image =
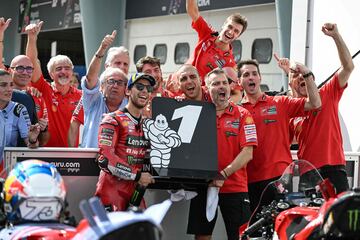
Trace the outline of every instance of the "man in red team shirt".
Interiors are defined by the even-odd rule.
[[[213,69],[225,67],[236,67],[236,63],[233,56],[231,43],[239,37],[247,28],[247,19],[239,14],[233,14],[227,18],[223,25],[221,30],[219,33],[210,28],[209,26],[200,14],[196,0],[186,0],[186,9],[188,14],[192,20],[192,26],[198,34],[198,42],[193,55],[188,62],[189,63],[196,67],[202,80],[202,85],[204,85],[204,76]]]
[[[285,169],[292,161],[291,154],[289,148],[289,122],[291,118],[299,116],[304,116],[306,111],[319,108],[321,105],[320,97],[310,71],[306,66],[299,64],[293,67],[294,72],[303,76],[309,93],[308,98],[294,98],[283,96],[268,96],[263,93],[260,88],[261,78],[259,66],[256,60],[247,60],[238,62],[238,71],[240,75],[240,80],[246,94],[241,103],[252,115],[255,121],[258,139],[258,148],[254,150],[253,159],[247,166],[249,194],[252,211],[254,211],[259,202],[261,194],[269,182],[279,178]],[[263,196],[261,205],[270,203],[273,199],[273,195],[269,192]]]
[[[248,196],[246,164],[252,159],[253,148],[257,146],[257,141],[256,128],[251,114],[244,108],[236,105],[229,100],[230,94],[230,86],[226,75],[223,70],[215,69],[206,75],[205,79],[212,101],[216,105],[217,125],[218,159],[218,168],[225,180],[216,180],[211,184],[220,187],[219,199],[218,203],[220,207],[226,228],[228,239],[238,239],[238,230],[241,224],[247,222],[250,216],[250,209]],[[199,191],[198,196],[192,199],[189,212],[188,233],[196,235],[196,239],[211,239],[211,235],[216,222],[216,218],[209,222],[206,217],[206,191]]]
[[[338,115],[339,107],[339,102],[346,87],[349,78],[354,68],[354,66],[351,55],[341,35],[338,30],[337,25],[332,23],[325,23],[322,28],[323,33],[333,39],[337,47],[339,58],[341,63],[341,67],[327,83],[321,87],[319,91],[322,103],[321,111],[312,110],[304,117],[293,118],[290,126],[299,145],[299,149],[297,153],[299,159],[305,159],[312,163],[320,172],[323,178],[329,178],[334,185],[338,194],[349,189],[345,166],[345,161],[340,123]],[[289,59],[279,59],[279,66],[289,74],[289,79],[293,94],[297,97],[306,97],[308,95],[304,86],[302,76],[292,72],[289,67]],[[299,82],[298,85],[293,83]]]
[[[42,21],[36,24],[30,24],[27,28],[28,40],[26,48],[26,54],[31,60],[34,66],[34,71],[31,84],[41,92],[46,104],[48,110],[50,139],[46,146],[51,147],[68,147],[67,139],[67,135],[73,111],[74,111],[81,97],[81,91],[71,86],[71,80],[73,73],[73,65],[70,59],[64,55],[58,55],[51,58],[47,64],[47,68],[50,75],[55,84],[53,87],[48,83],[45,80],[42,74],[40,64],[38,59],[37,42],[37,38],[43,23]]]
[[[177,81],[178,81],[178,85],[182,94],[176,98],[178,98],[191,100],[202,101],[211,102],[211,100],[210,96],[208,92],[204,86],[202,88],[201,83],[201,81],[198,72],[196,68],[190,64],[185,64],[180,67],[176,73]]]

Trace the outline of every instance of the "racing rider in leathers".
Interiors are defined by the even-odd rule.
[[[99,197],[104,205],[110,207],[114,211],[122,211],[126,209],[137,184],[144,186],[155,182],[150,173],[143,172],[141,171],[146,150],[149,148],[150,144],[144,137],[142,126],[142,111],[147,102],[155,84],[155,80],[152,76],[141,73],[137,73],[130,77],[127,86],[127,94],[129,98],[128,103],[123,111],[118,110],[104,116],[99,129],[99,141],[100,155],[98,159],[98,163],[101,170],[95,195]],[[144,201],[142,200],[140,207],[145,207]]]

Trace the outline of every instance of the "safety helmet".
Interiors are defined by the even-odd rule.
[[[38,160],[27,160],[16,164],[14,168],[10,172],[4,183],[4,209],[7,216],[7,220],[14,223],[25,221],[33,221],[37,222],[42,221],[58,221],[64,208],[65,198],[66,192],[64,182],[61,176],[54,165]]]

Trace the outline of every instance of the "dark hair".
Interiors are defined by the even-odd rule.
[[[146,56],[141,58],[137,61],[136,66],[137,72],[143,72],[142,70],[144,65],[147,64],[149,64],[153,66],[156,65],[159,67],[160,67],[160,59],[156,58],[157,57]]]
[[[230,21],[234,21],[234,22],[243,26],[243,28],[241,34],[246,30],[248,25],[247,18],[243,16],[238,13],[235,13],[231,15],[226,19],[226,22]]]
[[[212,74],[219,75],[224,74],[226,78],[226,75],[223,69],[217,68],[216,68],[207,73],[204,79],[205,79],[205,83],[207,87],[208,85],[209,87],[210,83],[208,80],[211,74],[212,76]]]
[[[260,76],[261,74],[260,75],[259,62],[258,64],[257,60],[253,59],[249,59],[247,60],[242,60],[238,62],[237,67],[238,73],[238,77],[241,77],[242,74],[241,69],[244,65],[252,65],[256,66],[257,70]]]
[[[7,71],[3,69],[0,69],[0,76],[10,76],[10,73]]]

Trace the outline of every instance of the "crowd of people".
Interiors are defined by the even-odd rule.
[[[294,138],[299,145],[298,157],[309,161],[318,168],[323,177],[331,180],[338,193],[348,189],[338,111],[339,102],[354,66],[350,53],[335,24],[327,23],[322,26],[323,33],[333,39],[338,51],[341,67],[331,80],[318,90],[313,72],[306,65],[275,56],[279,66],[289,77],[290,93],[286,96],[270,96],[260,90],[262,78],[257,60],[248,59],[235,63],[231,45],[247,28],[247,19],[238,13],[227,17],[219,33],[212,29],[200,14],[196,0],[186,0],[186,10],[198,35],[198,43],[191,58],[166,81],[163,78],[159,59],[146,55],[136,63],[137,74],[128,77],[130,61],[129,52],[124,46],[111,47],[116,36],[116,30],[105,36],[93,56],[86,74],[81,81],[81,91],[72,85],[73,73],[73,64],[70,58],[64,55],[56,55],[49,60],[47,67],[52,83],[44,79],[38,58],[37,41],[43,22],[26,26],[27,42],[25,55],[18,55],[11,61],[9,69],[0,62],[0,160],[5,146],[52,147],[79,147],[79,125],[84,125],[81,148],[100,148],[99,166],[101,170],[96,192],[104,204],[113,210],[125,210],[137,184],[145,186],[154,182],[154,177],[141,170],[146,150],[151,147],[142,130],[142,119],[151,118],[151,105],[153,97],[163,97],[211,102],[215,105],[216,111],[218,154],[218,170],[224,179],[212,181],[209,185],[219,188],[219,206],[223,216],[228,239],[238,239],[238,227],[248,221],[251,212],[259,205],[269,204],[274,196],[270,194],[263,196],[260,204],[260,197],[267,184],[280,176],[291,161],[290,145]],[[216,222],[216,217],[210,223],[206,218],[206,187],[191,201],[187,231],[198,239],[210,239]],[[0,60],[2,56],[5,32],[11,21],[0,17]],[[101,65],[104,58],[105,70],[101,73]]]

